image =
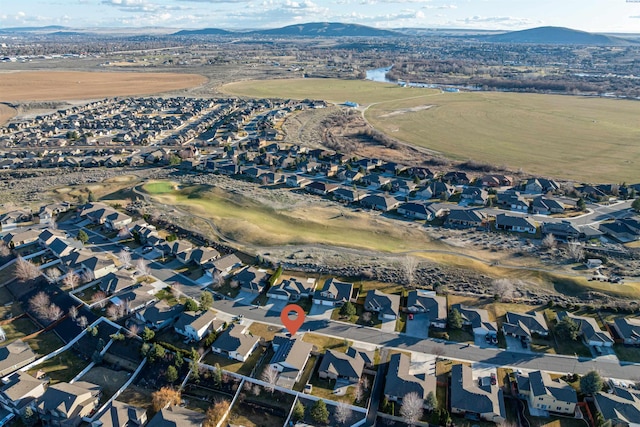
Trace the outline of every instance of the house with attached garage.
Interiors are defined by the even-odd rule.
[[[112,295],[117,293],[123,290],[136,284],[136,280],[134,279],[130,273],[125,270],[120,270],[115,273],[110,273],[102,277],[99,285],[101,290],[103,291],[108,295]]]
[[[525,193],[531,194],[535,194],[552,192],[560,188],[558,183],[552,180],[541,178],[529,178],[524,185]]]
[[[563,213],[565,209],[563,205],[559,202],[553,199],[548,198],[541,196],[537,196],[531,203],[531,209],[533,214],[543,214],[547,215],[555,213]]]
[[[136,317],[152,330],[160,330],[170,326],[176,321],[184,309],[183,304],[169,305],[165,300],[160,300],[154,304],[147,306],[140,311],[136,313]]]
[[[94,412],[98,407],[101,393],[101,387],[91,383],[82,381],[73,382],[73,384],[62,382],[49,386],[43,395],[37,399],[36,408],[39,415],[44,425],[76,427],[81,423],[83,418],[88,416]]]
[[[388,370],[384,390],[384,395],[388,401],[395,402],[402,404],[402,400],[408,393],[415,393],[424,400],[425,400],[430,392],[435,396],[436,392],[436,376],[425,373],[414,374],[410,373],[411,361],[410,356],[403,353],[396,353],[391,355],[388,364]]]
[[[365,197],[368,196],[368,192],[352,188],[342,187],[337,189],[332,192],[332,196],[337,200],[351,203],[359,201]]]
[[[7,231],[12,230],[16,228],[21,225],[27,224],[33,221],[33,216],[30,212],[21,210],[15,210],[10,212],[0,215],[0,224],[2,231]]]
[[[580,230],[574,226],[568,221],[563,221],[559,222],[542,222],[542,234],[546,236],[552,234],[556,238],[565,241],[578,239],[582,237],[582,234]]]
[[[119,294],[110,298],[110,302],[115,305],[122,306],[124,307],[124,313],[129,314],[137,311],[159,300],[154,295],[156,289],[149,285],[145,284]],[[142,320],[140,323],[143,324]]]
[[[137,407],[121,402],[117,400],[113,400],[106,408],[99,417],[94,420],[90,425],[90,427],[133,427],[144,426],[147,422],[147,413],[146,409]]]
[[[462,317],[464,326],[470,327],[475,335],[497,337],[497,332],[498,330],[496,322],[489,320],[489,315],[487,310],[477,308],[467,307],[460,304],[453,304],[451,307],[451,311],[457,310]]]
[[[372,352],[357,349],[353,347],[349,347],[345,353],[327,349],[323,357],[319,367],[318,374],[320,378],[326,378],[335,380],[342,379],[353,382],[358,382],[363,373],[365,366],[372,366],[373,362],[373,356]]]
[[[457,364],[452,366],[451,371],[450,394],[450,401],[451,413],[492,422],[499,424],[506,420],[506,413],[503,395],[503,390],[497,385],[493,385],[489,382],[474,380],[472,370],[468,365]]]
[[[436,207],[435,204],[423,202],[406,202],[398,206],[397,213],[407,218],[422,220],[431,221],[438,217],[445,215],[445,210],[440,206]]]
[[[194,341],[199,341],[206,337],[211,331],[218,332],[223,329],[225,322],[221,320],[216,319],[216,314],[210,310],[197,313],[192,311],[182,312],[173,326],[176,332]]]
[[[246,326],[238,324],[232,324],[218,336],[212,345],[212,352],[224,355],[229,358],[245,362],[251,354],[258,346],[260,338],[249,333]]]
[[[35,400],[44,394],[45,390],[46,381],[37,379],[25,372],[18,371],[2,379],[2,385],[0,389],[0,403],[3,408],[17,415],[23,415],[27,407],[32,405]]]
[[[496,221],[495,223],[496,229],[500,230],[523,233],[535,234],[537,230],[537,226],[535,222],[529,218],[512,216],[505,214],[497,214],[496,217]]]
[[[633,345],[640,346],[640,318],[627,318],[619,317],[614,320],[613,327],[624,344],[629,345]]]
[[[513,177],[509,176],[497,174],[491,174],[483,176],[480,180],[482,187],[491,187],[489,188],[504,186],[513,186]]]
[[[557,316],[559,321],[560,321],[567,317],[578,324],[580,336],[581,336],[583,341],[587,346],[602,347],[612,347],[614,342],[614,341],[608,331],[604,331],[600,329],[595,318],[575,315],[565,311],[561,311]]]
[[[346,302],[352,300],[353,288],[353,284],[339,281],[333,278],[326,280],[321,289],[315,291],[313,295],[313,304],[338,307],[341,306]]]
[[[516,374],[516,381],[519,397],[527,400],[530,407],[539,410],[562,414],[573,415],[578,401],[575,389],[561,379],[552,379],[548,373],[543,371],[535,371],[528,374]]]
[[[189,261],[199,266],[202,266],[213,261],[218,258],[219,258],[220,254],[218,251],[213,248],[207,247],[198,247],[198,248],[191,250],[189,254]]]
[[[640,240],[640,220],[636,217],[628,217],[630,218],[616,219],[615,221],[602,223],[599,226],[600,231],[622,243],[626,243],[638,240]]]
[[[227,276],[234,270],[242,266],[242,261],[234,254],[230,254],[217,259],[212,262],[212,269],[207,271],[207,275],[218,274],[223,277]]]
[[[507,312],[502,327],[503,333],[508,336],[512,336],[523,340],[530,341],[533,335],[536,334],[544,337],[548,337],[549,331],[544,316],[539,312],[535,312],[531,314]]]
[[[461,193],[461,197],[460,204],[484,206],[487,202],[488,198],[488,192],[482,188],[476,187],[465,187]]]
[[[428,186],[423,189],[417,191],[415,196],[426,199],[438,198],[443,200],[447,200],[453,195],[455,191],[455,187],[447,183],[440,181],[432,181]]]
[[[339,188],[338,184],[329,183],[321,181],[314,181],[305,187],[305,191],[314,194],[321,196],[326,196],[334,191]]]
[[[40,234],[40,230],[28,229],[23,231],[18,230],[7,233],[2,239],[9,248],[13,248],[17,249],[35,242],[38,242]]]
[[[487,217],[485,213],[479,210],[469,209],[451,209],[449,212],[445,221],[445,226],[453,228],[476,228],[485,225]]]
[[[386,195],[372,194],[365,197],[360,200],[360,204],[364,207],[385,212],[387,212],[394,209],[400,205],[400,202],[394,197]]]
[[[259,294],[262,293],[266,286],[270,275],[267,271],[255,268],[256,267],[250,266],[243,269],[232,278],[232,281],[236,281],[240,285],[241,290],[255,294]]]
[[[294,339],[281,335],[276,335],[272,342],[274,354],[269,363],[271,367],[279,372],[279,377],[277,383],[279,385],[290,388],[300,379],[313,348],[313,345],[305,342],[300,339]]]
[[[640,425],[640,392],[637,390],[617,387],[613,387],[611,392],[598,392],[595,396],[594,403],[597,409],[602,415],[605,421],[605,426],[628,427],[636,427]]]
[[[19,369],[35,360],[36,356],[28,344],[18,339],[0,348],[0,377],[4,376]]]
[[[422,313],[426,314],[429,320],[429,327],[432,327],[442,329],[446,328],[447,320],[447,304],[446,297],[439,296],[438,297],[434,291],[416,290],[411,290],[407,295],[406,308],[409,313]]]
[[[388,294],[382,292],[376,289],[368,291],[366,297],[364,305],[364,309],[378,314],[379,319],[384,320],[394,320],[398,318],[400,306],[400,295]]]
[[[307,298],[312,295],[315,290],[316,284],[316,279],[312,278],[302,278],[290,277],[281,280],[280,282],[271,286],[267,293],[267,297],[282,300],[295,302],[303,298]]]

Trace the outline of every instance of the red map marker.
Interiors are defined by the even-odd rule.
[[[295,304],[288,304],[283,310],[280,315],[281,321],[282,323],[287,329],[292,336],[296,334],[300,327],[304,322],[305,318],[305,314],[302,308]],[[295,317],[291,318],[289,316],[291,312],[295,313]]]

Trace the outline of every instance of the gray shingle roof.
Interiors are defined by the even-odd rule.
[[[502,390],[496,386],[490,386],[489,391],[479,387],[472,377],[472,370],[469,366],[458,364],[452,366],[451,375],[451,407],[470,412],[481,414],[492,413],[501,417],[506,418]]]
[[[429,392],[436,393],[436,377],[424,374],[413,375],[409,374],[410,362],[410,357],[405,354],[397,353],[390,357],[384,392],[385,395],[396,396],[402,399],[407,393],[415,392],[425,400]]]
[[[397,316],[399,315],[400,297],[399,295],[387,294],[377,290],[371,290],[367,293],[364,306],[365,310],[378,312],[384,315],[390,315]]]
[[[547,372],[539,371],[534,371],[529,374],[529,379],[530,389],[534,397],[549,395],[553,396],[556,400],[571,403],[577,403],[577,395],[575,389],[563,381],[559,380],[553,381]]]

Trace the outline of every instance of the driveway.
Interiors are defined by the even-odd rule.
[[[316,319],[317,320],[321,319],[330,320],[332,312],[335,307],[330,306],[326,306],[318,304],[313,304],[311,308],[307,317]]]
[[[236,297],[235,297],[234,301],[236,304],[247,305],[252,305],[253,300],[255,300],[258,295],[251,293],[247,291],[240,291]]]
[[[407,318],[405,334],[409,336],[419,338],[428,338],[428,335],[430,322],[427,314],[423,313],[416,313],[412,321]]]
[[[396,324],[397,320],[391,320],[383,319],[382,322],[381,327],[381,331],[391,333],[395,332]]]
[[[289,304],[289,301],[281,300],[273,298],[269,298],[268,302],[261,308],[267,310],[267,317],[276,316],[274,317],[279,317],[285,306]]]
[[[527,348],[523,348],[523,347],[519,338],[508,336],[505,335],[505,338],[507,350],[515,352],[524,353],[533,353],[533,351],[531,350],[529,345],[527,345]]]
[[[479,347],[482,348],[499,348],[495,345],[491,344],[486,341],[486,334],[474,334],[474,344]]]

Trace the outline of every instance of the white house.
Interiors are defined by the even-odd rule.
[[[213,330],[218,331],[222,329],[224,322],[222,321],[216,321],[216,315],[212,310],[207,310],[201,313],[191,312],[182,312],[174,325],[174,330],[179,334],[189,338],[195,341],[200,341]]]
[[[214,342],[212,346],[212,352],[225,355],[230,358],[243,362],[245,362],[252,352],[255,350],[259,343],[259,337],[247,333],[247,328],[244,326],[236,324],[230,326],[223,332],[218,337]]]

